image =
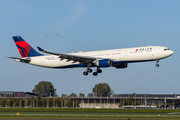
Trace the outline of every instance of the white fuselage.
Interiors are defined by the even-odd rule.
[[[163,59],[172,55],[174,52],[166,47],[154,46],[148,46],[144,47],[137,47],[133,48],[117,49],[108,50],[94,51],[87,52],[69,53],[69,55],[87,56],[90,57],[96,57],[99,59],[110,59],[113,61],[112,64],[125,63],[138,62],[149,61],[153,61]],[[31,61],[29,64],[45,67],[54,68],[63,68],[82,67],[86,67],[85,65],[78,63],[80,62],[67,61],[67,59],[62,60],[58,57],[60,56],[52,55],[42,55],[44,56],[30,57]]]

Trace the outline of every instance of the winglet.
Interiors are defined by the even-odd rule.
[[[37,47],[39,51],[43,52],[45,50],[41,49],[43,48]]]

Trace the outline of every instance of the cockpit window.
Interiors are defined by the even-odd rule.
[[[171,49],[167,48],[165,49],[163,50],[165,51],[169,50]]]

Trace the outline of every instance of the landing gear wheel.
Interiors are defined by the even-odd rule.
[[[92,69],[88,69],[88,72],[91,73],[92,71]]]
[[[89,73],[85,71],[84,70],[83,75],[87,76],[88,74]]]
[[[93,75],[96,76],[99,74],[97,72],[93,72]]]
[[[159,67],[159,64],[154,65],[157,67]]]
[[[99,69],[98,68],[97,73],[102,73],[102,71],[103,70]]]
[[[160,60],[156,60],[156,65],[154,66],[159,67],[159,63],[158,65],[159,61]]]

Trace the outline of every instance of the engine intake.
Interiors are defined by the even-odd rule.
[[[95,63],[95,65],[99,66],[100,67],[108,67],[112,66],[112,61],[109,59],[102,59],[104,60],[100,60]]]

